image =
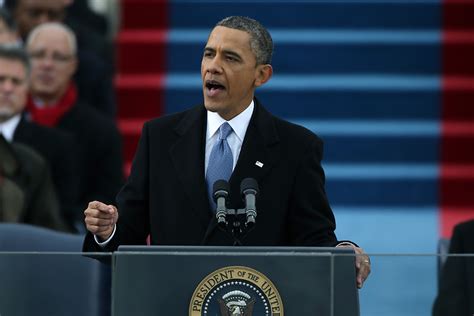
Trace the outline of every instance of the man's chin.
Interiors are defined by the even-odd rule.
[[[204,105],[206,109],[207,110],[211,112],[218,112],[223,107],[222,104],[215,102],[210,102],[206,100],[205,99]]]
[[[4,110],[0,109],[0,122],[3,122],[8,120],[12,117],[13,117],[15,113],[13,111],[9,110]]]

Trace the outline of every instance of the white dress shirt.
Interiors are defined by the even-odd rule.
[[[254,108],[254,103],[252,99],[251,104],[241,113],[229,121],[224,120],[218,113],[207,111],[207,132],[206,137],[205,160],[205,174],[207,174],[207,170],[209,163],[209,158],[213,147],[218,139],[218,135],[217,131],[224,122],[228,122],[233,131],[227,138],[227,142],[231,149],[233,157],[233,164],[232,169],[233,171],[238,160],[243,142]]]
[[[21,119],[21,114],[17,114],[6,121],[4,122],[0,122],[0,132],[7,141],[11,143],[13,141],[13,137],[16,129]]]

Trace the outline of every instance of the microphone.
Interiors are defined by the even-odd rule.
[[[229,195],[229,191],[230,191],[228,182],[224,180],[217,180],[213,185],[213,198],[216,203],[216,213],[217,225],[225,227],[226,223],[226,212],[227,214],[226,205],[226,199]]]
[[[255,225],[257,213],[256,204],[256,196],[258,193],[258,184],[256,180],[252,178],[246,178],[242,180],[240,188],[241,188],[241,192],[245,201],[246,225],[251,227]]]

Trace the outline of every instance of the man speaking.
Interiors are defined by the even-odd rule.
[[[229,205],[233,208],[242,208],[244,203],[240,193],[240,184],[244,178],[255,178],[260,189],[257,199],[257,224],[241,242],[246,246],[332,246],[348,244],[338,242],[334,233],[335,220],[324,190],[324,174],[320,162],[322,158],[322,141],[309,130],[274,117],[264,108],[254,96],[255,89],[269,81],[272,75],[271,59],[273,44],[270,34],[261,24],[251,18],[232,16],[219,21],[210,34],[202,56],[201,71],[204,105],[195,107],[183,112],[158,118],[145,124],[128,181],[117,196],[117,207],[96,201],[90,203],[84,212],[86,225],[89,232],[84,243],[84,251],[115,251],[119,245],[145,244],[148,234],[152,245],[232,245],[234,240],[217,227],[214,202],[210,199],[214,182],[220,179],[228,181],[230,186]],[[349,244],[360,255],[356,259],[358,287],[362,286],[370,271],[370,262],[360,247]]]

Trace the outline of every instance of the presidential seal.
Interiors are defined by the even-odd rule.
[[[195,290],[190,301],[189,312],[189,316],[199,316],[203,315],[214,316],[262,316],[284,316],[283,304],[277,289],[274,285],[266,276],[255,270],[247,267],[239,266],[230,266],[215,271],[211,273],[202,280]]]

